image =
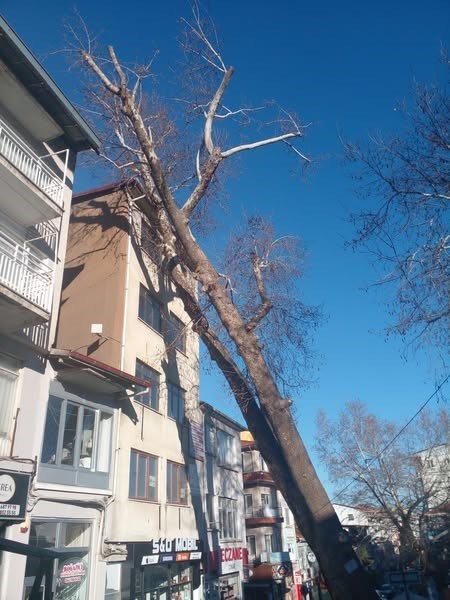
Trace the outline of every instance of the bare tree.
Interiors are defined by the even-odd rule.
[[[449,415],[445,408],[434,411],[425,411],[397,437],[399,427],[396,423],[384,420],[368,412],[366,406],[360,402],[349,402],[335,419],[328,418],[323,412],[319,413],[317,421],[316,449],[333,482],[342,490],[336,495],[337,501],[355,505],[375,506],[379,528],[393,532],[399,539],[400,562],[405,565],[417,557],[424,539],[421,535],[421,524],[428,509],[449,500],[449,489],[446,483],[448,475],[448,438],[450,430]],[[442,444],[444,452],[436,448]]]
[[[449,97],[446,84],[442,82],[425,85],[415,85],[412,103],[400,105],[395,110],[403,119],[404,128],[390,136],[372,135],[365,144],[346,144],[347,157],[355,166],[355,179],[363,201],[374,199],[372,205],[352,216],[358,232],[353,244],[367,249],[373,254],[375,266],[381,271],[378,285],[391,288],[394,292],[389,307],[393,322],[387,331],[401,335],[414,346],[421,345],[428,341],[446,353],[450,312],[448,298],[448,275],[450,184],[450,134]]]
[[[145,66],[122,64],[111,45],[103,57],[87,42],[78,51],[89,74],[90,109],[97,112],[97,126],[104,135],[104,158],[127,178],[132,178],[141,188],[150,214],[154,243],[163,257],[163,269],[173,282],[196,331],[226,379],[277,485],[294,513],[296,520],[319,561],[333,598],[342,600],[375,598],[366,575],[342,531],[339,521],[319,480],[295,425],[291,410],[291,401],[280,392],[277,382],[288,383],[288,377],[283,368],[281,351],[273,352],[268,331],[279,325],[279,348],[291,344],[301,349],[314,314],[299,302],[291,301],[283,312],[276,304],[276,294],[284,297],[291,270],[287,253],[295,244],[288,238],[276,239],[269,225],[258,219],[250,222],[246,233],[240,234],[242,243],[231,265],[214,266],[192,229],[203,219],[217,185],[219,172],[232,158],[268,145],[283,144],[299,159],[308,160],[296,145],[306,130],[293,113],[277,109],[277,115],[263,124],[269,134],[251,141],[240,139],[237,144],[230,144],[227,139],[243,134],[242,126],[252,121],[259,108],[232,108],[224,100],[235,70],[223,60],[213,29],[208,32],[195,5],[192,20],[184,23],[186,35],[183,42],[189,68],[183,79],[196,90],[190,100],[180,103],[191,111],[190,115],[198,116],[202,123],[197,150],[191,153],[191,141],[179,127],[180,115],[171,116],[152,95],[144,94],[146,85],[152,82],[152,60]],[[287,332],[295,319],[297,334]],[[181,154],[173,153],[176,146]]]

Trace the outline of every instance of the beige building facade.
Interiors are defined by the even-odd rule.
[[[138,378],[144,384],[115,401],[115,435],[111,460],[115,463],[109,483],[107,505],[103,511],[97,559],[106,574],[105,586],[110,598],[180,598],[184,599],[201,598],[200,563],[203,548],[199,536],[199,521],[205,517],[201,491],[203,479],[203,460],[193,442],[193,431],[202,419],[199,407],[199,345],[173,285],[160,269],[160,258],[148,235],[150,223],[145,211],[145,204],[138,190],[119,184],[89,191],[74,197],[69,234],[57,343],[59,351],[75,351],[98,363]]]

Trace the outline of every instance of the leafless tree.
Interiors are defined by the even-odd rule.
[[[230,261],[215,266],[198,241],[195,230],[211,203],[219,180],[218,173],[235,157],[273,144],[284,144],[299,160],[308,161],[296,143],[304,136],[305,128],[293,113],[279,109],[273,103],[267,108],[277,111],[276,116],[259,124],[256,130],[261,137],[242,139],[245,125],[251,125],[261,108],[233,107],[225,100],[234,72],[224,61],[213,29],[207,29],[195,4],[191,20],[184,22],[183,48],[189,68],[183,80],[194,93],[187,101],[181,96],[173,116],[154,96],[152,60],[145,67],[121,63],[112,45],[103,57],[89,41],[78,47],[79,56],[89,75],[90,110],[96,113],[97,128],[104,136],[103,158],[140,186],[146,199],[155,243],[163,258],[163,268],[174,283],[195,330],[226,379],[277,485],[289,504],[301,529],[318,559],[334,599],[369,599],[375,596],[349,542],[343,536],[339,521],[319,480],[295,425],[289,400],[280,390],[277,383],[288,383],[281,350],[272,351],[270,329],[278,328],[279,348],[304,348],[309,324],[315,320],[315,314],[293,298],[281,310],[276,297],[285,299],[290,276],[294,274],[292,250],[297,243],[289,238],[276,238],[270,226],[258,217],[250,220]],[[180,111],[183,106],[189,111],[188,126],[198,126],[194,117],[201,119],[201,129],[197,131],[197,149],[192,151],[191,139],[181,125]],[[228,142],[238,135],[239,143]]]
[[[423,540],[420,534],[424,516],[431,507],[438,506],[449,500],[448,471],[450,421],[446,408],[424,411],[398,436],[399,427],[396,423],[382,419],[368,412],[366,406],[360,402],[349,402],[335,419],[328,418],[323,412],[319,413],[317,421],[316,449],[333,482],[338,485],[337,501],[355,505],[372,506],[377,517],[379,528],[387,532],[391,531],[398,538],[401,562],[406,565],[417,556]]]
[[[393,291],[389,305],[392,323],[387,332],[401,335],[414,347],[428,342],[441,349],[444,360],[446,355],[449,323],[448,276],[450,184],[450,132],[449,97],[446,84],[442,82],[425,85],[415,84],[412,102],[402,104],[395,109],[405,127],[390,136],[372,135],[365,144],[346,144],[347,157],[354,165],[355,180],[363,202],[370,205],[352,216],[358,233],[352,244],[369,250],[380,273],[378,284]]]

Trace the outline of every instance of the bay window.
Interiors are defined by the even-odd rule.
[[[47,413],[40,463],[39,478],[43,481],[73,485],[105,488],[109,487],[109,476],[111,465],[111,452],[113,425],[113,410],[85,402],[78,402],[57,396],[51,395],[48,402]]]

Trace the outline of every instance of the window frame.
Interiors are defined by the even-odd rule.
[[[18,361],[4,354],[0,354],[0,380],[4,378],[4,383],[1,387],[4,393],[2,396],[2,405],[1,418],[3,425],[0,421],[0,455],[8,455],[10,450],[12,440],[11,435],[12,426],[16,405],[20,366]]]
[[[45,482],[103,489],[109,489],[113,467],[113,454],[112,450],[115,430],[115,409],[100,404],[87,401],[80,397],[66,393],[62,393],[59,389],[50,393],[48,399],[44,430],[39,460],[38,480]],[[89,438],[82,436],[87,429],[83,429],[84,417],[89,412],[94,413],[94,418],[91,453],[83,456],[83,444],[88,445]],[[67,428],[68,407],[76,407],[75,428]],[[70,449],[65,439],[66,431],[73,432],[73,441]],[[56,416],[51,414],[51,405],[55,401]],[[86,458],[91,459],[89,464],[81,464]],[[70,456],[71,462],[67,460]]]
[[[183,464],[168,460],[166,461],[166,498],[167,504],[171,504],[187,506],[188,504],[188,482],[186,470],[186,466]],[[174,481],[173,474],[176,473],[176,485],[174,486]],[[176,488],[176,494],[172,494],[175,490],[172,488]]]
[[[219,538],[222,540],[235,540],[239,538],[238,523],[238,503],[237,499],[219,496]]]
[[[185,391],[178,385],[167,380],[167,417],[179,423],[183,423],[185,412]],[[170,408],[174,406],[174,394],[176,391],[176,408],[174,412]]]
[[[187,349],[187,327],[183,321],[172,312],[169,312],[167,319],[165,336],[167,345],[171,345],[175,349],[185,354]]]
[[[235,468],[235,437],[231,434],[220,428],[216,428],[217,452],[217,461],[220,466],[228,468]],[[224,447],[222,444],[221,441],[225,441]]]
[[[160,457],[131,448],[130,453],[129,482],[128,499],[150,502],[158,502],[158,489],[159,479],[158,475],[159,463],[159,458]],[[144,488],[146,492],[145,495],[139,495],[140,480],[139,475],[140,471],[139,466],[139,459],[142,458],[146,461],[145,477]],[[135,482],[134,487],[135,495],[131,495],[131,485],[132,463],[133,455],[135,455],[136,459]],[[154,486],[150,486],[150,480],[152,476],[155,478],[155,482]],[[153,461],[154,475],[152,475],[150,468]],[[153,488],[154,492],[154,496],[153,498],[150,492]]]
[[[157,412],[160,412],[160,373],[138,358],[136,358],[135,369],[135,376],[151,382],[151,386],[147,393],[133,396],[133,399],[137,402]],[[141,386],[135,386],[138,393],[145,389]],[[142,366],[138,370],[138,365]]]
[[[156,264],[154,265],[160,266],[161,262],[161,254],[159,249],[154,243],[152,238],[151,229],[152,227],[150,223],[147,219],[143,214],[141,214],[140,237],[140,247],[143,252]]]
[[[162,304],[150,291],[146,286],[140,283],[139,288],[138,314],[138,318],[149,327],[158,333],[162,335]],[[149,307],[151,305],[151,315],[149,316],[146,311]],[[155,319],[155,315],[157,315],[157,319]]]
[[[246,536],[246,544],[248,552],[249,558],[256,558],[256,536],[251,534]]]

